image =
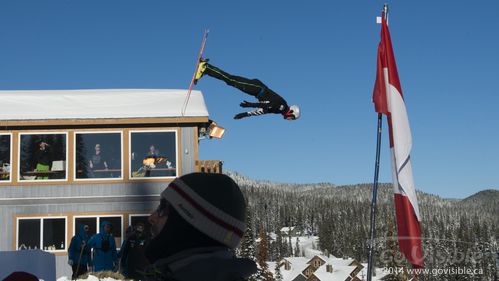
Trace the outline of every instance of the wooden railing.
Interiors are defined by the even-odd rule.
[[[217,160],[197,160],[196,163],[196,172],[207,173],[222,173],[222,169],[223,161]]]

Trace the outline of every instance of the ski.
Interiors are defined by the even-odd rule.
[[[200,61],[202,57],[203,53],[206,43],[209,31],[210,30],[206,29],[203,36],[201,47],[197,60],[195,70],[189,86],[188,90],[182,109],[182,116],[184,116],[190,97],[193,87],[195,84],[195,80],[196,74]]]

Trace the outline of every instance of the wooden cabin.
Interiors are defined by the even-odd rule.
[[[103,90],[56,90],[0,91],[0,224],[0,251],[39,249],[56,254],[57,276],[70,276],[71,270],[67,263],[67,251],[71,237],[78,231],[78,225],[83,224],[89,225],[92,233],[98,232],[101,221],[112,222],[117,247],[121,245],[128,226],[147,219],[148,214],[157,206],[159,195],[170,181],[181,175],[197,171],[210,172],[221,172],[221,161],[198,160],[198,144],[201,132],[205,133],[211,123],[202,92],[193,91],[184,115],[182,109],[186,96],[186,90],[150,89],[107,89]]]

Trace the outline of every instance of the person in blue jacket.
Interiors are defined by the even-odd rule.
[[[114,271],[116,265],[117,259],[117,254],[115,240],[111,233],[112,228],[112,224],[104,220],[101,224],[101,228],[99,233],[95,234],[88,242],[88,246],[93,249],[93,258],[94,272],[105,271]]]
[[[75,279],[79,276],[85,274],[88,270],[88,268],[91,264],[91,251],[87,244],[89,239],[89,226],[87,225],[80,224],[78,233],[71,240],[68,250],[68,263],[72,268],[73,273],[71,278]]]

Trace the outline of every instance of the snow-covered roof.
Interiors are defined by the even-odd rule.
[[[303,257],[287,257],[283,259],[287,261],[294,267],[301,268],[301,270],[304,270],[309,264],[307,263],[311,260],[310,259]]]
[[[319,267],[313,274],[320,280],[335,281],[340,280],[342,281],[347,280],[351,273],[357,269],[357,266],[349,265],[356,260],[351,258],[344,259],[335,257],[333,256],[327,257],[323,255],[316,255],[327,262]],[[284,265],[279,268],[284,281],[291,281],[303,273],[301,272],[306,269],[310,264],[311,258],[297,257],[286,257],[281,262],[284,260],[288,261],[291,265],[291,270],[285,270]],[[376,275],[372,280],[382,280],[380,279],[388,274],[381,269],[375,267]],[[359,264],[364,267],[357,273],[357,277],[361,279],[367,275],[367,264]],[[276,265],[276,262],[268,262],[269,269],[274,270]],[[327,272],[327,266],[332,264],[333,273]]]
[[[291,268],[290,270],[286,270],[284,266],[281,266],[280,270],[283,277],[283,280],[287,280],[291,281],[292,280],[299,275],[301,275],[304,270],[310,265],[306,263],[310,260],[309,259],[302,257],[288,257],[283,259],[287,261],[291,264]],[[269,268],[274,269],[276,265],[269,263]]]
[[[333,257],[327,258],[323,257],[323,258],[326,262],[327,263],[333,265],[333,267],[336,266],[348,266],[354,262],[354,259],[344,259]]]
[[[320,267],[313,273],[319,280],[336,281],[345,281],[355,269],[357,267],[353,266],[333,266],[333,273],[327,272],[327,268],[326,265],[324,265]]]
[[[300,270],[284,270],[284,268],[282,268],[280,269],[281,273],[282,277],[283,277],[283,281],[289,281],[293,280],[298,276],[302,275],[302,271]],[[270,267],[270,262],[269,264],[269,269]],[[273,268],[272,269],[273,271]]]
[[[315,256],[319,258],[327,262],[326,263],[317,268],[317,269],[313,274],[320,280],[336,281],[339,280],[343,281],[347,279],[350,274],[358,267],[349,265],[355,260],[353,259],[342,259],[334,257],[326,257],[322,255]],[[280,269],[284,281],[289,281],[293,280],[296,276],[300,275],[306,268],[310,266],[310,262],[312,259],[301,257],[287,257],[282,260],[288,261],[291,265],[290,270],[286,270],[282,265]],[[331,265],[334,272],[327,272],[327,265]],[[275,268],[275,263],[269,263],[269,268]]]
[[[185,113],[182,117],[182,109],[188,90],[162,89],[89,89],[87,90],[28,90],[0,91],[0,100],[2,109],[0,113],[0,121],[35,120],[115,119],[146,118],[193,117],[209,117],[208,111],[202,93],[198,91],[192,91]]]

